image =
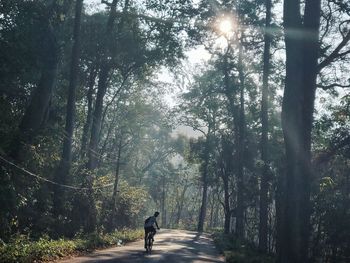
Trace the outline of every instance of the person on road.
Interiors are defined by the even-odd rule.
[[[160,229],[157,222],[156,218],[157,218],[159,214],[158,210],[157,212],[155,212],[153,216],[151,216],[146,219],[144,224],[145,236],[144,241],[145,239],[145,247],[146,249],[147,237],[148,233],[150,233],[150,231],[153,235],[153,237],[156,233],[155,225],[159,231],[159,229]]]

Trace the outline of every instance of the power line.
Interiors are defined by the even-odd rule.
[[[99,158],[106,159],[110,162],[113,163],[117,162],[116,161],[115,159],[105,156],[102,154],[94,150],[88,145],[86,149],[91,152],[94,156]],[[65,139],[63,138],[70,139],[71,139],[73,143],[75,143],[79,144],[81,142],[77,141],[80,139],[73,138],[73,135],[72,138],[70,138],[68,137],[65,131],[58,130],[58,133],[55,134],[61,139]],[[62,134],[59,134],[60,133]]]
[[[114,183],[107,184],[102,186],[89,188],[85,187],[79,187],[70,185],[62,184],[58,183],[48,179],[44,178],[25,169],[6,159],[2,156],[0,154],[0,159],[4,162],[12,166],[29,175],[40,180],[51,184],[70,189],[77,190],[91,190],[106,188],[114,185]]]
[[[58,138],[62,140],[67,139],[71,139],[73,143],[79,144],[81,142],[77,141],[80,139],[72,138],[74,137],[70,138],[68,137],[65,131],[57,130],[56,129],[56,133],[53,135],[56,135]],[[94,150],[89,146],[88,145],[86,149],[89,151],[96,157],[108,160],[111,163],[115,163],[116,161],[115,159],[108,157],[102,154],[97,152]],[[30,146],[30,144],[21,141],[18,143],[20,143],[25,146]]]

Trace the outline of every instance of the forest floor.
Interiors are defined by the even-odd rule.
[[[152,252],[148,253],[145,252],[143,240],[135,242],[129,243],[125,246],[121,247],[116,247],[100,250],[87,255],[63,260],[57,261],[57,263],[104,262],[116,262],[120,263],[127,262],[141,262],[145,263],[150,262],[182,263],[192,262],[190,263],[209,262],[215,263],[218,262],[224,262],[224,258],[218,252],[211,238],[208,234],[181,230],[175,230],[161,229],[155,237],[155,240]]]

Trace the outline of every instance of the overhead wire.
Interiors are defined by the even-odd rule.
[[[116,160],[109,157],[105,156],[102,154],[93,150],[88,144],[87,149],[87,150],[91,152],[93,156],[100,158],[106,159],[107,160],[112,163],[116,162]],[[55,135],[57,135],[62,139],[66,138],[69,139],[69,138],[65,131],[60,130],[56,130],[59,132]],[[72,137],[71,139],[73,143],[79,144],[80,142],[79,143],[78,139]]]
[[[29,171],[22,167],[21,167],[14,163],[8,160],[2,156],[0,154],[0,160],[1,160],[6,163],[31,176],[45,182],[62,187],[74,190],[95,190],[110,187],[110,186],[114,186],[114,183],[110,183],[102,186],[92,187],[91,188],[85,187],[81,187],[64,184],[59,184],[61,183],[56,182],[40,176]]]

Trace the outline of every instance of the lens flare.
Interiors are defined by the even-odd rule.
[[[233,30],[233,26],[232,21],[231,21],[227,19],[220,21],[219,25],[219,29],[222,33],[227,34],[232,32]]]

